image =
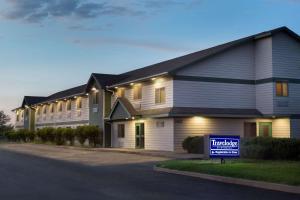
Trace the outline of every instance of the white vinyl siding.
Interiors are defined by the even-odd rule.
[[[292,138],[295,138],[300,139],[300,119],[290,119],[291,135]]]
[[[131,87],[125,88],[125,96],[131,103],[135,109],[140,110],[144,110],[155,109],[159,108],[172,107],[173,105],[173,80],[168,78],[163,78],[146,84],[142,84],[142,99],[136,99],[136,101],[133,97],[133,88]],[[165,103],[160,104],[156,104],[155,101],[155,89],[157,88],[161,88],[164,87],[165,89]],[[116,95],[115,94],[113,99],[112,97],[112,101],[113,103],[116,99]]]
[[[172,117],[167,119],[163,119],[164,123],[164,127],[157,127],[156,125],[157,121],[162,121],[162,119],[158,120],[154,119],[140,120],[134,120],[118,122],[114,122],[112,128],[113,131],[112,136],[112,141],[113,147],[131,148],[135,148],[135,123],[144,123],[145,132],[145,150],[156,150],[169,151],[173,151],[173,147],[174,141],[173,143],[174,128],[173,121]],[[125,138],[118,138],[118,124],[125,124]]]
[[[62,103],[62,112],[59,112],[56,108],[54,113],[48,112],[49,105],[48,107],[47,105],[47,112],[46,114],[36,115],[35,123],[37,124],[36,128],[41,128],[40,124],[47,124],[47,126],[52,126],[56,127],[60,126],[64,127],[65,126],[71,126],[72,122],[76,123],[80,121],[84,121],[89,120],[89,107],[88,98],[86,97],[80,97],[82,101],[82,108],[78,110],[76,105],[77,99],[70,100],[71,104],[71,110],[67,110],[67,101],[61,101],[54,107],[57,107],[59,103]],[[56,123],[65,123],[63,122],[67,122],[70,124],[66,125],[56,125]],[[41,106],[38,107],[41,108]]]
[[[268,78],[272,77],[272,37],[266,37],[268,38],[263,38],[256,41],[255,44],[255,54],[254,52],[255,59],[254,57],[255,63],[255,78],[256,80]]]
[[[255,86],[256,88],[256,109],[258,109],[261,113],[266,114],[273,114],[273,93],[273,83],[265,83],[263,84],[259,84]]]
[[[234,108],[255,109],[255,89],[254,85],[242,84],[218,83],[206,82],[188,81],[184,81],[174,80],[174,107],[195,107],[218,108]]]
[[[188,118],[178,118],[174,119],[174,146],[176,151],[182,151],[182,142],[186,137],[191,136],[200,136],[212,134],[223,135],[240,135],[242,138],[244,135],[244,122],[256,122],[257,128],[257,136],[259,133],[259,122],[272,122],[272,137],[283,138],[290,138],[290,119],[286,118],[270,119],[239,119],[217,118],[191,117]]]
[[[192,65],[188,67],[185,67],[181,70],[177,72],[177,75],[193,76],[197,76],[225,78],[246,79],[254,79],[254,72],[253,68],[254,64],[254,58],[253,51],[254,43],[246,43],[248,44],[241,45],[231,49],[215,55],[203,60],[196,64]]]

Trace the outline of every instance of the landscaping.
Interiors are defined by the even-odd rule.
[[[238,160],[226,160],[226,164],[220,164],[220,160],[172,160],[163,162],[158,165],[158,167],[176,170],[209,174],[230,177],[245,179],[277,183],[300,186],[300,161],[281,161],[259,160]]]
[[[69,145],[73,146],[77,143],[83,146],[88,142],[89,146],[94,147],[101,146],[102,142],[103,134],[101,130],[97,126],[93,126],[89,125],[90,126],[79,126],[75,129],[69,128],[57,128],[47,127],[33,131],[25,130],[27,129],[12,130],[5,133],[5,139],[10,142],[28,142],[43,143],[59,145]]]

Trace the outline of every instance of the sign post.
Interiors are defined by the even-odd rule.
[[[226,135],[209,135],[209,157],[212,158],[220,158],[222,164],[225,163],[225,158],[236,158],[240,157],[240,136],[230,135],[232,136]]]

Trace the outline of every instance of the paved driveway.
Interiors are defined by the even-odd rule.
[[[164,159],[137,155],[121,153],[103,152],[96,152],[66,149],[49,146],[39,145],[10,145],[6,146],[0,145],[0,199],[7,200],[21,199],[23,200],[72,199],[81,200],[98,199],[102,200],[108,199],[112,200],[117,199],[141,199],[145,200],[150,199],[178,199],[182,200],[189,199],[216,199],[220,200],[239,199],[270,199],[274,200],[279,199],[300,199],[299,195],[290,194],[216,182],[189,177],[160,173],[152,171],[152,165]]]

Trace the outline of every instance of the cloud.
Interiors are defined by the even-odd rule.
[[[174,52],[182,52],[191,51],[191,48],[183,47],[185,46],[176,46],[172,44],[161,43],[157,42],[152,42],[140,40],[125,39],[115,38],[96,38],[92,39],[73,39],[71,42],[74,44],[84,46],[88,46],[92,47],[93,46],[112,45],[116,45],[129,46],[133,47],[146,49],[163,51]]]
[[[124,15],[133,16],[140,15],[144,13],[144,12],[129,7],[110,4],[104,1],[91,2],[82,0],[7,0],[6,2],[10,5],[10,9],[2,14],[4,18],[13,20],[17,20],[16,19],[32,23],[39,22],[51,17],[75,17],[78,19],[83,19],[94,18],[105,15],[124,16]]]

